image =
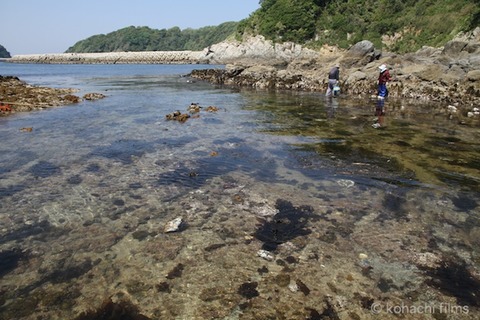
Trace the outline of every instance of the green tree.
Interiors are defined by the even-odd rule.
[[[261,2],[261,8],[251,16],[250,21],[244,21],[240,23],[241,33],[251,31],[256,31],[269,39],[281,41],[292,41],[303,42],[312,38],[315,33],[315,23],[319,8],[314,0],[265,0]]]
[[[262,0],[260,9],[238,24],[237,37],[247,34],[261,34],[270,39],[278,41],[284,41],[288,40],[309,45],[315,47],[326,43],[346,48],[361,40],[371,40],[379,49],[384,45],[382,40],[384,36],[396,35],[398,40],[387,49],[400,52],[414,51],[425,45],[438,46],[453,38],[459,31],[471,31],[480,24],[480,0],[290,0]]]
[[[178,27],[173,27],[169,29],[152,29],[148,27],[136,27],[132,26],[120,29],[105,35],[95,35],[78,42],[73,46],[69,48],[66,52],[104,52],[127,51],[166,51],[189,50],[201,50],[215,43],[221,42],[234,33],[238,24],[237,22],[226,22],[216,26],[209,26],[198,29],[188,29],[182,30]]]

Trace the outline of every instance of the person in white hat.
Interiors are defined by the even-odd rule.
[[[383,99],[387,97],[388,95],[387,82],[391,81],[391,77],[388,69],[385,64],[383,64],[379,67],[380,73],[378,79],[378,97],[379,99]]]
[[[328,77],[328,88],[326,94],[327,98],[328,97],[332,95],[332,91],[334,94],[334,87],[338,84],[339,78],[339,69],[340,67],[337,63],[330,71]]]

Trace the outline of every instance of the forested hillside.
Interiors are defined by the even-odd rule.
[[[260,0],[260,7],[247,18],[239,22],[227,22],[217,26],[210,26],[194,30],[190,29],[181,30],[177,27],[159,30],[142,27],[129,27],[115,31],[105,35],[96,35],[76,43],[66,52],[158,51],[201,50],[213,44],[220,42],[233,35],[240,39],[246,35],[262,35],[277,42],[291,41],[314,48],[327,44],[347,48],[360,40],[370,40],[379,48],[401,53],[415,51],[423,46],[441,46],[462,31],[469,31],[480,25],[480,0]]]
[[[240,22],[237,32],[237,37],[246,34],[261,34],[269,39],[277,41],[292,41],[300,43],[307,43],[312,47],[319,46],[323,44],[337,45],[344,48],[362,40],[370,40],[379,48],[383,47],[395,52],[406,52],[415,50],[425,45],[434,46],[440,46],[460,32],[471,30],[480,25],[480,0],[262,0],[260,9],[255,12],[248,18]]]
[[[11,56],[9,52],[1,45],[0,46],[0,58],[11,58]]]
[[[68,53],[79,52],[107,52],[130,51],[170,51],[193,50],[201,50],[215,43],[221,42],[231,35],[235,33],[237,22],[226,22],[217,26],[209,26],[198,29],[182,29],[175,27],[168,29],[152,29],[148,27],[137,27],[131,26],[106,34],[95,35],[84,40],[78,42],[67,50]]]

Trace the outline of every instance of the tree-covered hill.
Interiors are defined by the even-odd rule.
[[[137,27],[131,26],[106,34],[95,35],[78,42],[66,51],[68,53],[73,53],[134,51],[170,51],[193,50],[201,50],[213,44],[223,41],[230,35],[234,34],[237,26],[237,22],[226,22],[217,26],[209,26],[198,29],[182,29],[175,27],[168,29],[152,29],[148,27]]]
[[[277,42],[291,41],[314,48],[327,44],[346,48],[362,40],[370,40],[378,48],[401,53],[415,51],[423,46],[441,46],[462,31],[469,31],[480,25],[480,0],[259,0],[261,7],[241,22],[228,22],[215,26],[181,30],[177,27],[158,30],[145,27],[128,27],[103,35],[96,35],[78,42],[65,52],[156,51],[201,50],[211,45],[222,41],[235,34],[239,40],[246,35],[262,35]]]
[[[469,31],[480,25],[480,0],[260,0],[261,8],[239,23],[237,35],[241,36],[245,34],[262,34],[268,39],[276,41],[293,41],[299,43],[307,43],[312,47],[320,46],[324,44],[337,45],[345,48],[361,40],[370,40],[379,48],[383,47],[392,51],[401,52],[413,51],[425,45],[434,46],[440,46],[462,31]]]
[[[11,56],[9,52],[1,45],[0,46],[0,58],[11,58]]]

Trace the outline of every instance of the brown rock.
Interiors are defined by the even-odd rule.
[[[470,81],[475,82],[480,81],[480,70],[472,70],[468,72],[466,78],[467,76],[467,80]]]

